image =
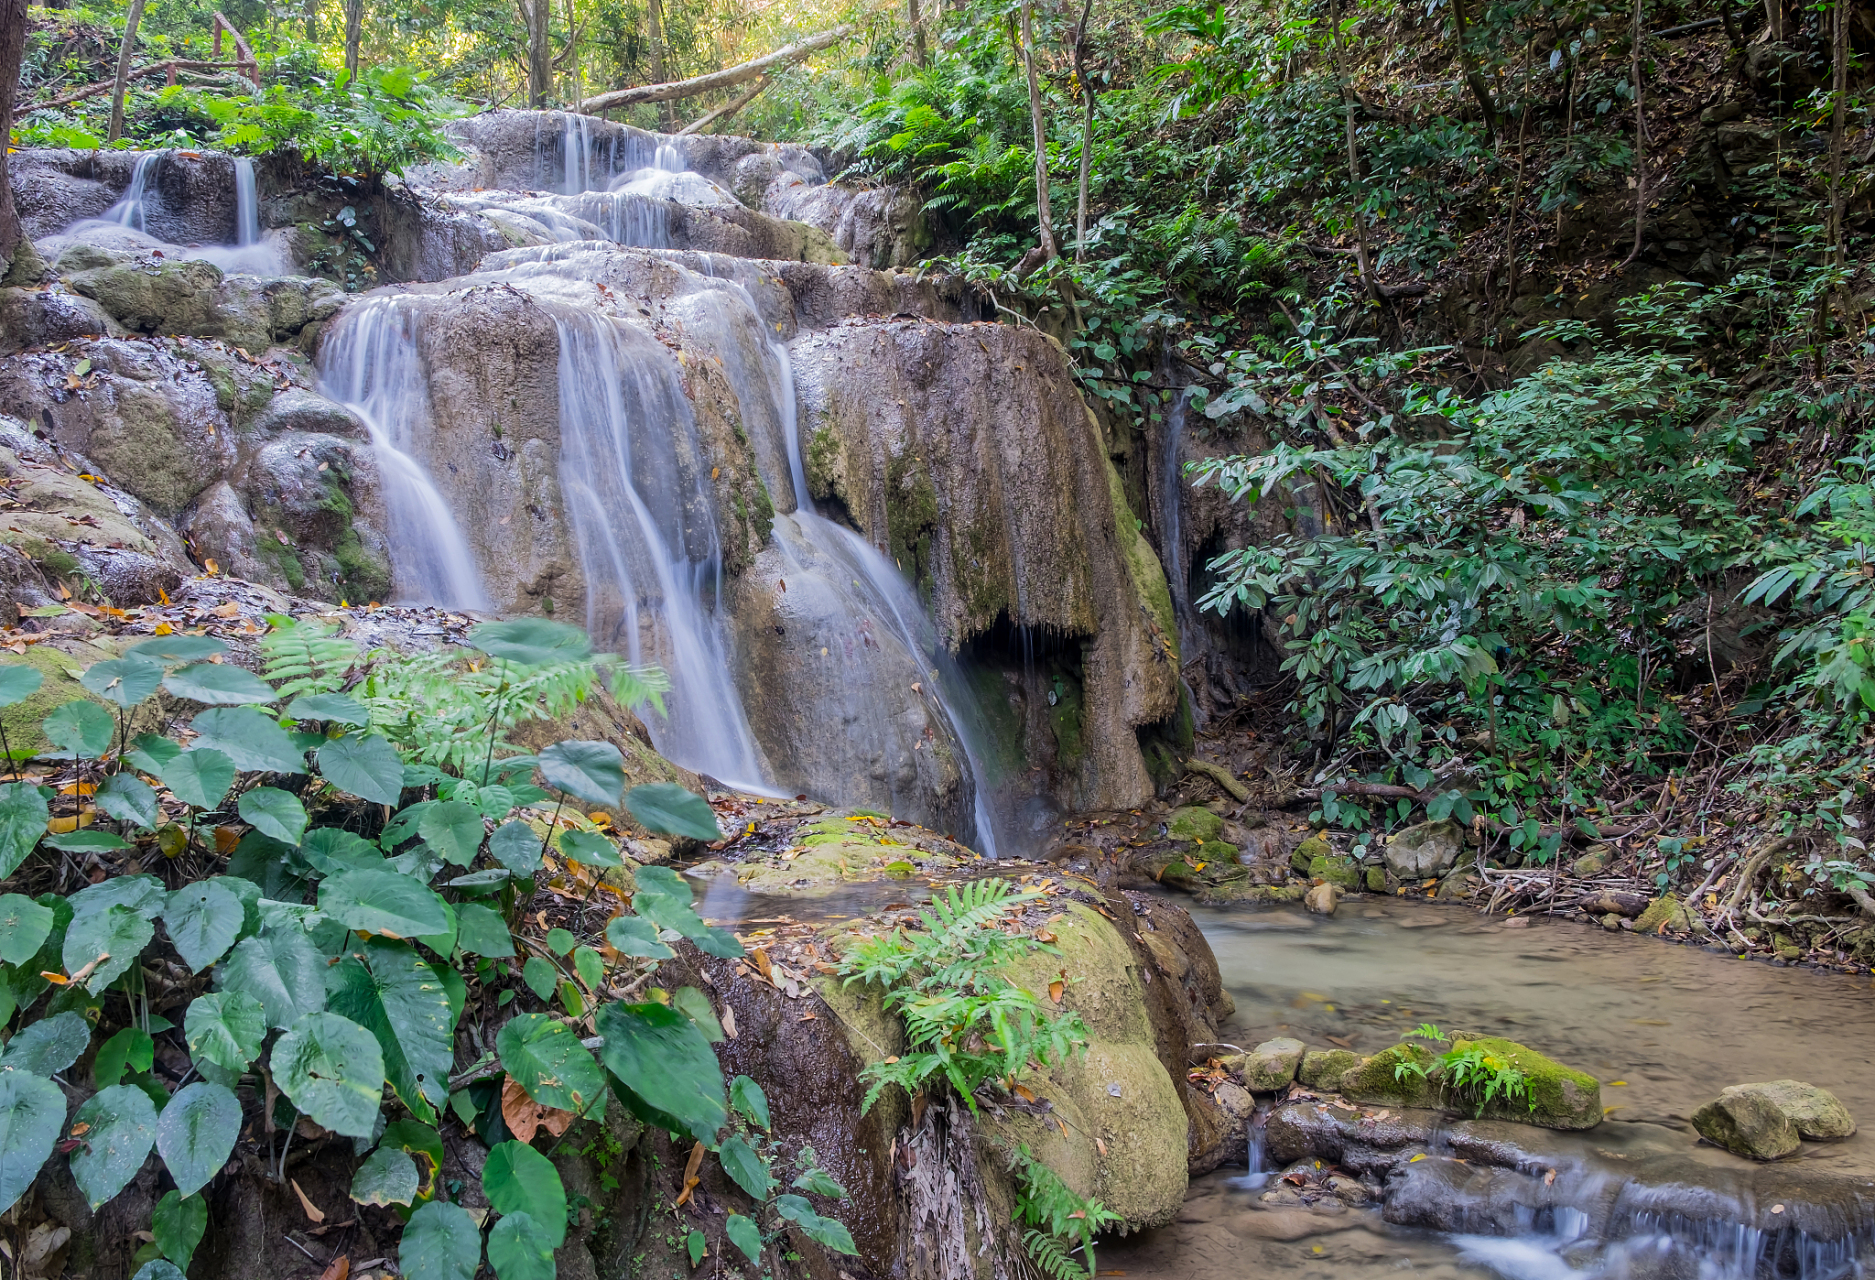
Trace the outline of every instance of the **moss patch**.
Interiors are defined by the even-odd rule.
[[[1359,890],[1364,884],[1363,868],[1350,856],[1329,854],[1316,856],[1310,859],[1307,873],[1311,880],[1320,880],[1345,890]]]
[[[1402,1043],[1363,1060],[1343,1074],[1340,1087],[1342,1094],[1351,1101],[1384,1103],[1403,1107],[1434,1107],[1441,1103],[1441,1090],[1434,1081],[1410,1070],[1396,1077],[1396,1070],[1403,1064],[1413,1064],[1430,1074],[1437,1059],[1429,1049],[1417,1043]]]
[[[75,640],[58,642],[64,649],[45,642],[29,647],[24,657],[6,656],[2,665],[30,667],[40,672],[44,682],[35,693],[23,701],[0,710],[0,726],[4,727],[6,741],[13,751],[46,751],[52,747],[39,728],[43,719],[58,707],[80,698],[116,710],[84,689],[77,678],[91,664],[117,656],[117,647],[107,640],[97,643]]]
[[[826,818],[795,828],[792,845],[776,855],[737,863],[715,862],[697,870],[701,873],[733,874],[738,883],[753,893],[778,896],[823,894],[848,881],[876,881],[904,873],[888,869],[908,863],[916,872],[927,875],[957,868],[969,860],[966,850],[919,828],[890,828],[886,816],[862,811],[848,816]]]
[[[1168,822],[1168,837],[1175,839],[1197,841],[1215,840],[1221,835],[1224,819],[1220,816],[1202,807],[1188,806],[1174,811]]]
[[[1345,1074],[1362,1062],[1358,1055],[1348,1050],[1335,1049],[1310,1051],[1304,1055],[1297,1077],[1305,1087],[1328,1092],[1338,1091]]]
[[[884,492],[889,553],[901,569],[911,575],[922,593],[928,598],[935,585],[935,567],[931,541],[941,525],[936,492],[928,470],[920,458],[906,452],[888,459]]]
[[[1178,659],[1177,624],[1170,591],[1162,566],[1143,532],[1141,523],[1134,515],[1127,503],[1121,478],[1109,459],[1104,459],[1111,499],[1122,552],[1136,595],[1154,626],[1154,640],[1162,644],[1176,663]]]
[[[1586,1073],[1561,1065],[1522,1044],[1499,1038],[1454,1038],[1453,1049],[1479,1049],[1490,1059],[1506,1061],[1527,1075],[1530,1103],[1506,1103],[1501,1099],[1485,1106],[1484,1117],[1517,1121],[1554,1129],[1572,1130],[1592,1127],[1602,1120],[1598,1080]]]
[[[1308,874],[1314,858],[1332,855],[1332,846],[1322,836],[1311,836],[1300,843],[1291,855],[1291,865],[1299,873]]]

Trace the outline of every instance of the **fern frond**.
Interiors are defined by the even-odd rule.
[[[341,688],[349,671],[359,659],[360,647],[353,641],[335,635],[337,624],[309,623],[278,614],[266,616],[271,628],[260,640],[263,678],[274,684],[283,700],[304,694],[333,692]]]
[[[1038,1230],[1029,1230],[1023,1238],[1025,1251],[1036,1266],[1049,1280],[1087,1280],[1092,1273],[1070,1255],[1072,1247],[1055,1237]]]

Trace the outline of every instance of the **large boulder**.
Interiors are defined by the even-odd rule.
[[[1736,1154],[1759,1160],[1777,1159],[1797,1151],[1801,1139],[1838,1140],[1854,1135],[1854,1120],[1833,1093],[1806,1083],[1789,1079],[1731,1086],[1691,1116],[1695,1128],[1703,1138]]]
[[[1463,828],[1448,820],[1418,824],[1393,834],[1384,847],[1383,856],[1387,870],[1399,880],[1414,881],[1443,875],[1455,865],[1463,846]]]

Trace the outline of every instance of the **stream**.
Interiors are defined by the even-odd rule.
[[[1840,1144],[1809,1144],[1793,1158],[1762,1167],[1699,1143],[1686,1118],[1727,1084],[1795,1077],[1832,1090],[1865,1126],[1875,1117],[1875,1036],[1870,979],[1787,969],[1540,918],[1516,927],[1460,908],[1353,899],[1332,919],[1292,910],[1190,908],[1214,950],[1238,1011],[1220,1034],[1245,1048],[1278,1035],[1373,1054],[1421,1023],[1513,1038],[1601,1079],[1607,1119],[1598,1128],[1573,1136],[1504,1124],[1565,1174],[1556,1187],[1561,1204],[1493,1234],[1447,1233],[1388,1224],[1377,1209],[1272,1207],[1263,1203],[1263,1180],[1230,1167],[1194,1181],[1178,1222],[1102,1248],[1101,1273],[1194,1280],[1271,1271],[1322,1280],[1409,1274],[1551,1280],[1585,1277],[1735,1280],[1778,1275],[1807,1280],[1862,1274],[1871,1239],[1866,1188],[1875,1188],[1875,1139],[1865,1130]]]

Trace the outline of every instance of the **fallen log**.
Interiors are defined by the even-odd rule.
[[[771,70],[788,66],[857,32],[860,24],[847,22],[792,45],[738,65],[685,80],[626,88],[596,95],[579,103],[578,110],[587,114],[640,103],[668,101],[690,97],[743,83]]]
[[[1212,762],[1193,757],[1185,761],[1186,767],[1213,780],[1240,803],[1247,803],[1251,798],[1249,790],[1227,770]]]
[[[130,71],[126,77],[126,81],[142,79],[159,74],[167,74],[172,81],[176,71],[232,71],[238,74],[245,74],[241,62],[170,59]],[[19,112],[23,116],[31,112],[58,108],[114,90],[116,81],[112,79],[89,84],[62,96],[22,107]]]
[[[701,117],[678,131],[677,136],[688,136],[701,133],[705,128],[732,117],[768,87],[773,82],[766,76],[761,76],[751,88],[729,103]]]

